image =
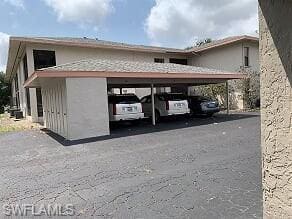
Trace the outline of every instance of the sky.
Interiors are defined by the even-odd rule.
[[[9,36],[51,36],[86,37],[127,43],[170,47],[183,48],[193,45],[197,41],[207,38],[218,39],[230,36],[246,34],[249,35],[257,35],[258,29],[258,6],[257,0],[0,0],[0,71],[5,71],[9,44]]]

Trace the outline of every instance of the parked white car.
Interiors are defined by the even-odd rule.
[[[154,96],[155,110],[155,116],[157,121],[162,117],[170,116],[175,115],[181,115],[190,113],[190,108],[189,110],[187,98],[185,95],[178,93],[161,93],[159,94],[155,94]],[[151,95],[142,98],[141,101],[143,109],[143,111],[147,117],[151,117],[152,116],[152,112]]]
[[[139,99],[136,95],[132,94],[124,94],[120,95],[114,94],[109,94],[108,97],[109,117],[109,121],[118,121],[135,120],[142,119],[144,118],[144,114],[142,110],[142,105]]]

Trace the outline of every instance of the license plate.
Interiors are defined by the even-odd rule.
[[[123,107],[123,111],[128,112],[132,112],[138,108],[136,107]]]
[[[182,108],[184,105],[184,103],[175,103],[174,106],[177,107]]]

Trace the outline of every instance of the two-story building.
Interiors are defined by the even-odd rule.
[[[34,122],[43,122],[43,99],[41,87],[32,88],[33,86],[25,88],[24,83],[37,70],[53,66],[57,66],[82,60],[94,59],[109,60],[132,61],[144,63],[174,63],[184,65],[204,67],[223,70],[231,72],[238,72],[239,69],[248,68],[258,69],[258,38],[246,36],[238,36],[216,41],[199,47],[194,47],[190,49],[179,49],[137,45],[133,45],[85,38],[57,38],[35,37],[11,37],[10,40],[8,60],[6,74],[6,78],[12,85],[12,93],[13,105],[21,110],[26,118],[30,119]],[[127,92],[135,92],[140,97],[150,92],[150,89],[132,88],[127,87]],[[159,92],[171,89],[177,90],[177,85],[169,83],[162,88],[157,87],[155,91]],[[182,83],[187,92],[187,83]]]

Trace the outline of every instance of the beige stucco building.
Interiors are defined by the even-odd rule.
[[[242,41],[236,42],[219,47],[211,48],[207,45],[202,47],[196,51],[197,55],[192,57],[191,64],[195,66],[207,67],[216,69],[220,69],[228,71],[242,72],[246,72],[251,79],[249,83],[251,84],[253,90],[253,94],[252,101],[256,102],[260,97],[259,87],[260,83],[259,78],[259,48],[258,41],[246,41]],[[244,94],[243,81],[231,81],[229,84],[231,92],[230,97],[230,105],[232,109],[239,109],[241,110],[249,107],[245,102],[244,98]],[[194,92],[202,93],[199,88],[193,88]],[[248,55],[249,59],[245,60]],[[226,38],[223,42],[226,41]]]
[[[292,1],[288,0],[260,0],[260,57],[261,79],[261,97],[262,101],[261,122],[262,137],[263,185],[264,218],[292,218],[292,67],[291,63],[292,51],[292,29],[291,25],[292,13]]]
[[[221,40],[215,41],[206,45],[189,49],[178,49],[157,47],[133,45],[83,38],[79,39],[71,38],[39,38],[11,37],[10,42],[9,55],[6,74],[6,78],[12,83],[12,90],[13,104],[23,112],[24,116],[30,119],[34,122],[43,122],[42,94],[40,89],[29,88],[25,89],[22,85],[32,73],[39,68],[64,64],[87,59],[98,59],[119,60],[145,62],[153,63],[154,62],[169,62],[187,65],[198,66],[224,70],[232,72],[236,72],[243,68],[247,68],[258,69],[258,39],[254,37],[244,36],[231,37]],[[150,89],[135,89],[127,88],[126,92],[134,92],[140,97],[150,92]],[[170,88],[157,88],[157,92],[166,90],[170,90]],[[244,49],[248,49],[248,53],[244,54]],[[246,55],[248,60],[244,61]],[[119,89],[114,90],[119,91]]]

